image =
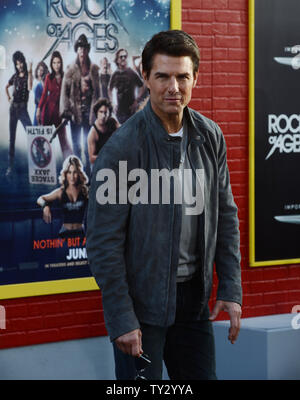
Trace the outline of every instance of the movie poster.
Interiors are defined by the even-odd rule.
[[[0,87],[2,92],[0,110],[0,171],[1,175],[0,226],[1,257],[0,264],[0,285],[22,284],[31,282],[52,281],[86,277],[90,277],[85,246],[85,231],[89,184],[94,162],[101,148],[118,127],[146,104],[148,96],[141,74],[141,52],[144,45],[156,32],[170,28],[170,0],[0,0]]]
[[[252,2],[254,15],[253,50],[254,61],[252,78],[254,91],[252,95],[254,110],[253,117],[250,121],[250,131],[253,135],[253,142],[251,150],[253,166],[251,197],[253,203],[252,220],[251,266],[295,263],[300,262],[300,248],[299,244],[300,226],[300,176],[298,172],[300,160],[300,113],[299,109],[300,73],[300,38],[298,33],[300,6],[299,0],[258,0]]]

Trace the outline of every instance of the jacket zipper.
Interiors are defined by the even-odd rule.
[[[204,264],[205,250],[205,231],[204,233],[205,228],[204,223],[205,225],[205,206],[204,206],[203,211],[203,223],[201,228],[204,228],[202,229],[201,242],[201,261],[202,277],[201,275],[202,281],[203,292],[202,297],[202,302],[203,304],[206,296],[205,277],[205,268]],[[187,149],[187,155],[191,166],[194,172],[196,180],[197,176],[195,167],[193,163],[192,158],[190,155],[191,149],[191,143],[189,143]],[[205,198],[204,187],[203,189],[203,197],[204,205],[205,205]],[[198,233],[199,231],[199,226],[198,228]],[[200,223],[200,218],[199,221]]]

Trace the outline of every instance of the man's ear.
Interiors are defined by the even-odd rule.
[[[149,89],[148,83],[148,79],[147,74],[145,71],[142,71],[142,75],[144,80],[144,82],[147,88]]]
[[[199,72],[198,71],[194,73],[194,79],[193,88],[196,86],[198,78]]]
[[[142,71],[142,75],[144,80],[146,81],[147,79],[147,74],[143,69]]]

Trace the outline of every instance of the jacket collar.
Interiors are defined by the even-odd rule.
[[[195,141],[199,145],[205,142],[205,138],[202,132],[210,131],[211,129],[201,116],[201,114],[197,113],[197,118],[195,118],[196,112],[189,108],[190,107],[185,107],[184,112],[184,118],[186,118],[189,134],[191,141]],[[146,118],[146,121],[151,124],[153,135],[159,140],[166,142],[170,142],[170,137],[163,126],[160,119],[155,113],[152,108],[150,100],[149,100],[143,110]]]

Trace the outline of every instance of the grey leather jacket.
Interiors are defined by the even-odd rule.
[[[151,169],[178,168],[180,157],[180,144],[169,136],[148,102],[145,108],[126,121],[112,136],[101,150],[94,167],[89,199],[87,226],[87,250],[91,270],[101,290],[105,322],[111,340],[140,327],[140,322],[158,326],[169,326],[174,322],[176,307],[176,276],[178,264],[182,204],[119,204],[118,198],[115,204],[99,204],[96,200],[97,191],[104,181],[97,181],[97,172],[105,168],[115,171],[118,195],[119,160],[127,161],[128,174],[132,169],[140,168],[146,171],[150,177]],[[242,299],[240,266],[239,233],[237,210],[232,194],[226,158],[226,147],[223,135],[217,124],[186,106],[184,113],[187,122],[189,139],[188,154],[193,169],[204,169],[204,211],[199,217],[199,243],[201,251],[201,263],[198,276],[199,284],[199,293],[194,300],[195,310],[202,310],[207,303],[211,293],[214,262],[218,278],[217,299],[241,303]],[[128,187],[134,182],[128,182]]]

